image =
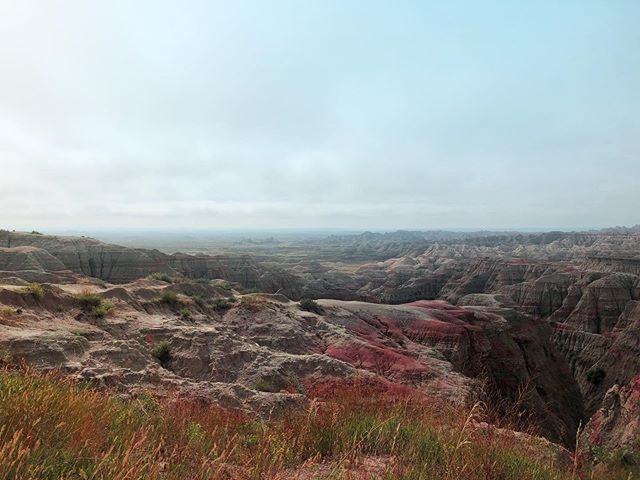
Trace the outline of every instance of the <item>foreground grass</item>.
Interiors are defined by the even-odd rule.
[[[544,446],[471,427],[478,410],[466,412],[405,394],[392,395],[364,385],[330,388],[316,394],[323,397],[276,420],[263,421],[235,412],[182,400],[158,400],[149,395],[142,395],[135,400],[125,401],[109,393],[93,389],[53,373],[43,374],[26,367],[0,369],[0,479],[144,479],[293,478],[304,469],[323,464],[323,476],[306,478],[353,478],[351,467],[364,457],[388,458],[376,478],[387,479],[528,480],[565,480],[578,478],[567,465],[558,465]]]

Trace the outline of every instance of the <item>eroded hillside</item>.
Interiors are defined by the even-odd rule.
[[[101,243],[94,239],[0,232],[0,346],[40,368],[53,368],[131,396],[149,388],[162,396],[178,392],[210,402],[268,416],[305,403],[305,385],[329,378],[349,379],[368,378],[462,405],[483,402],[504,417],[517,413],[522,428],[530,427],[551,440],[571,447],[579,435],[578,447],[586,460],[604,462],[621,455],[633,466],[638,449],[636,413],[640,350],[640,236],[634,229],[566,234],[439,234],[434,237],[412,233],[336,237],[271,247],[255,256],[248,253],[245,246],[223,253],[173,254]],[[298,303],[303,296],[319,299],[316,303]],[[585,433],[577,435],[581,422]]]

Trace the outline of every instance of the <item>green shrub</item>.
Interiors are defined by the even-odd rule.
[[[15,315],[18,314],[18,310],[16,308],[8,306],[4,306],[0,307],[0,316],[6,317],[10,317]]]
[[[211,304],[214,309],[217,310],[225,310],[231,308],[232,306],[236,301],[235,297],[228,297],[226,298],[219,298],[211,300]]]
[[[219,288],[226,290],[231,290],[231,286],[228,281],[222,280],[217,280],[213,282],[213,286]]]
[[[101,303],[93,308],[92,312],[96,317],[101,318],[108,314],[114,307],[114,306],[111,302],[107,301],[101,301]]]
[[[172,291],[164,290],[166,291],[163,291],[160,298],[160,302],[162,303],[170,306],[175,307],[181,303],[176,293]]]
[[[172,360],[171,347],[168,341],[164,340],[156,344],[151,351],[152,356],[154,356],[160,363],[163,368],[167,368],[169,363]]]
[[[0,348],[0,365],[4,365],[9,364],[12,362],[13,358],[13,354],[8,349],[1,347]]]
[[[191,318],[191,313],[188,308],[184,307],[180,309],[179,313],[182,318],[186,320],[192,319]]]
[[[78,295],[77,299],[82,310],[86,312],[91,312],[96,318],[101,318],[108,314],[115,306],[109,301],[104,300],[99,294],[85,290]]]
[[[41,300],[44,296],[44,290],[41,284],[37,283],[32,283],[20,289],[20,293],[24,296],[31,296],[37,300]]]
[[[147,277],[154,280],[162,281],[168,283],[176,283],[181,279],[174,277],[172,277],[166,273],[155,272]]]
[[[203,297],[199,295],[193,295],[192,298],[195,304],[199,306],[201,308],[205,307],[206,303]]]
[[[274,393],[278,392],[278,390],[273,383],[265,379],[261,379],[257,381],[256,381],[254,385],[253,384],[253,389],[257,391]]]
[[[301,300],[300,299],[299,305],[301,310],[312,312],[317,314],[321,314],[323,310],[322,309],[322,308],[315,300],[306,298]]]
[[[84,291],[76,297],[80,305],[83,310],[88,311],[100,306],[102,302],[101,296],[96,293],[93,293],[88,291]]]
[[[586,378],[591,384],[595,385],[599,385],[603,381],[606,376],[606,372],[600,368],[592,368],[586,372]]]

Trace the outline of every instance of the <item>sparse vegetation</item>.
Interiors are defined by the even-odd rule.
[[[205,299],[200,295],[195,295],[191,297],[193,298],[192,299],[197,306],[201,308],[204,308],[206,304]]]
[[[236,297],[229,297],[225,298],[217,298],[210,301],[211,305],[214,309],[219,311],[224,310],[231,308],[236,301]]]
[[[164,304],[168,305],[172,307],[176,307],[181,304],[181,300],[180,302],[178,295],[175,292],[167,290],[163,291],[160,297],[160,302]]]
[[[82,310],[86,312],[91,312],[96,317],[101,318],[108,314],[114,307],[112,303],[104,299],[98,294],[89,290],[85,290],[76,297]]]
[[[179,313],[182,319],[186,320],[190,320],[192,318],[191,313],[189,309],[185,307],[184,307],[180,309]]]
[[[38,300],[42,300],[44,296],[44,290],[42,285],[34,282],[21,288],[20,293],[24,296],[30,296]]]
[[[264,379],[259,379],[254,383],[253,388],[255,390],[265,392],[272,392],[270,393],[278,392],[278,390],[274,384],[268,380]]]
[[[240,297],[239,307],[248,310],[252,312],[256,312],[261,310],[267,306],[268,302],[264,297],[253,294],[252,295],[248,295]]]
[[[249,288],[242,288],[241,291],[242,294],[247,295],[253,294],[260,293],[258,289],[259,288],[253,287]]]
[[[93,315],[99,318],[102,318],[112,311],[114,307],[114,306],[111,302],[103,300],[99,305],[93,308]]]
[[[606,372],[600,368],[595,367],[590,369],[586,372],[586,378],[591,384],[595,385],[599,385],[603,381],[606,376]]]
[[[13,354],[8,349],[1,347],[0,348],[0,366],[10,364],[13,360]],[[0,457],[0,462],[1,460],[1,455]],[[1,382],[0,385],[2,385]],[[1,425],[0,428],[1,430]]]
[[[54,373],[39,373],[29,368],[5,369],[0,370],[0,462],[0,478],[174,480],[187,478],[195,480],[230,478],[227,473],[234,472],[234,478],[297,478],[301,472],[316,472],[321,463],[327,479],[356,478],[354,474],[363,458],[380,459],[376,474],[358,478],[448,480],[559,480],[636,478],[626,474],[601,472],[594,476],[585,467],[573,473],[570,467],[555,461],[545,445],[528,438],[484,432],[473,427],[473,421],[482,419],[480,410],[430,403],[426,398],[387,393],[356,384],[311,392],[318,399],[273,420],[260,420],[237,412],[178,399],[161,400],[146,392],[131,401],[123,401],[107,392],[96,390]],[[319,478],[307,474],[304,478]]]
[[[300,300],[299,304],[301,310],[312,312],[318,314],[322,314],[322,307],[314,299],[305,298]]]
[[[0,306],[0,317],[9,318],[7,317],[12,317],[18,314],[18,309],[15,308],[10,306]]]
[[[157,272],[152,274],[147,277],[148,278],[155,280],[161,281],[172,284],[174,283],[178,283],[181,279],[177,277],[173,277],[166,273]]]
[[[170,342],[163,340],[158,343],[152,348],[151,353],[160,363],[163,368],[167,368],[172,358]]]
[[[230,291],[231,289],[231,285],[225,280],[218,279],[211,284],[215,287]]]
[[[77,297],[78,302],[83,310],[90,310],[98,306],[103,302],[101,296],[96,293],[93,293],[87,290],[82,291]]]

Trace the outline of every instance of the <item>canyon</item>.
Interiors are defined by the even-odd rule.
[[[175,392],[228,407],[270,416],[305,401],[305,385],[312,381],[365,378],[392,387],[410,388],[455,403],[481,402],[492,406],[497,418],[517,413],[520,422],[535,433],[596,461],[604,455],[619,452],[633,464],[639,451],[640,345],[640,227],[578,232],[394,232],[256,241],[212,242],[181,254],[163,244],[152,248],[126,247],[86,237],[70,237],[0,230],[0,349],[41,369],[58,369],[73,377],[132,396],[149,389],[161,395]],[[152,352],[159,344],[167,344],[168,358],[160,359]]]

